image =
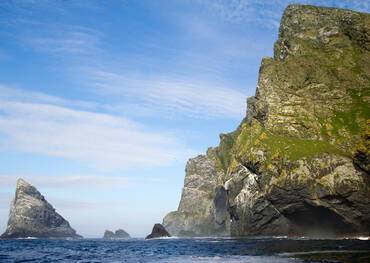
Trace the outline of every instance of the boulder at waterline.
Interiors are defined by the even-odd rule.
[[[164,237],[171,237],[171,236],[167,231],[164,226],[158,223],[156,224],[155,224],[150,235],[147,236],[146,239],[150,239]]]

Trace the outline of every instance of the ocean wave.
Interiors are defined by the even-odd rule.
[[[170,237],[161,237],[146,239],[147,241],[154,240],[173,240],[173,239],[175,240],[180,239],[180,238],[176,236],[172,236]]]
[[[38,239],[40,238],[34,237],[20,237],[15,239],[20,240],[31,240]]]
[[[315,250],[311,251],[295,252],[293,252],[280,253],[277,255],[285,257],[290,257],[304,255],[320,254],[324,254],[343,253],[363,253],[370,252],[367,250]]]
[[[193,262],[206,263],[211,262],[216,263],[220,262],[225,263],[237,263],[241,262],[256,263],[295,263],[302,262],[301,260],[295,259],[281,258],[269,256],[233,256],[223,257],[219,256],[205,257],[182,256],[181,256],[180,257],[176,257],[159,260],[155,260],[155,262],[160,263],[189,263]]]
[[[367,241],[370,240],[370,237],[364,237],[366,236],[362,237],[361,236],[359,237],[355,237],[355,239]]]

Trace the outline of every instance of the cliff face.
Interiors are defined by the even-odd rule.
[[[67,221],[60,215],[56,212],[52,205],[47,202],[44,197],[36,188],[20,178],[17,182],[15,197],[11,205],[7,229],[1,237],[4,238],[38,237],[79,237],[74,229],[72,229]]]
[[[217,224],[214,217],[214,208],[213,201],[215,196],[214,191],[215,187],[220,183],[219,179],[223,173],[216,170],[215,158],[210,157],[210,153],[206,155],[201,155],[189,160],[186,166],[186,175],[180,203],[177,211],[171,212],[164,218],[163,223],[165,227],[172,235],[179,236],[207,236],[217,234],[225,234],[225,226]]]
[[[297,5],[289,5],[285,11],[280,25],[279,36],[274,49],[274,58],[264,58],[261,64],[256,95],[248,99],[246,117],[234,133],[221,135],[220,146],[209,150],[205,159],[212,160],[209,170],[215,170],[211,180],[197,172],[197,181],[208,180],[201,197],[188,191],[186,179],[179,210],[168,215],[163,222],[170,232],[175,228],[177,234],[184,230],[189,231],[206,222],[217,222],[217,226],[232,235],[302,235],[341,236],[363,234],[370,234],[370,90],[370,15],[346,10]],[[192,200],[185,217],[181,204],[185,200]],[[208,206],[208,210],[195,212],[197,206]],[[224,190],[227,198],[221,197]],[[195,235],[199,235],[199,231],[194,231]],[[212,230],[214,235],[219,232]]]

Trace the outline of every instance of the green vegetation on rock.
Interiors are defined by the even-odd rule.
[[[197,229],[206,222],[216,234],[218,228],[213,227],[214,215],[219,212],[215,204],[215,190],[223,187],[228,193],[228,201],[231,223],[229,232],[233,235],[320,235],[344,236],[358,234],[370,235],[370,90],[370,14],[360,13],[347,10],[298,5],[289,5],[285,11],[281,22],[278,39],[274,47],[274,58],[263,58],[260,69],[256,96],[248,98],[246,117],[234,132],[220,135],[219,147],[210,148],[204,158],[198,158],[195,166],[200,168],[195,174],[199,183],[193,193],[184,187],[182,200],[193,200],[190,206],[194,210],[207,204],[206,213],[191,213],[181,220],[179,215],[174,220],[178,226],[186,222],[186,231]],[[205,179],[213,182],[202,188]],[[187,178],[195,177],[187,169]],[[201,201],[200,196],[204,196],[207,202]]]

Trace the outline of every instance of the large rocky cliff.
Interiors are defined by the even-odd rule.
[[[72,238],[80,237],[65,219],[57,213],[51,204],[47,202],[43,195],[38,190],[23,179],[19,179],[17,182],[15,197],[11,205],[8,223],[5,233],[1,235],[1,238],[15,238],[38,237],[49,238],[74,237]]]
[[[208,149],[207,154],[189,160],[186,169],[185,183],[178,211],[169,213],[164,219],[164,226],[174,235],[286,235],[331,236],[370,235],[370,37],[370,15],[346,10],[298,5],[289,5],[284,13],[279,30],[279,37],[275,44],[273,58],[264,58],[261,64],[256,95],[247,99],[247,115],[235,132],[220,135],[220,146]]]

